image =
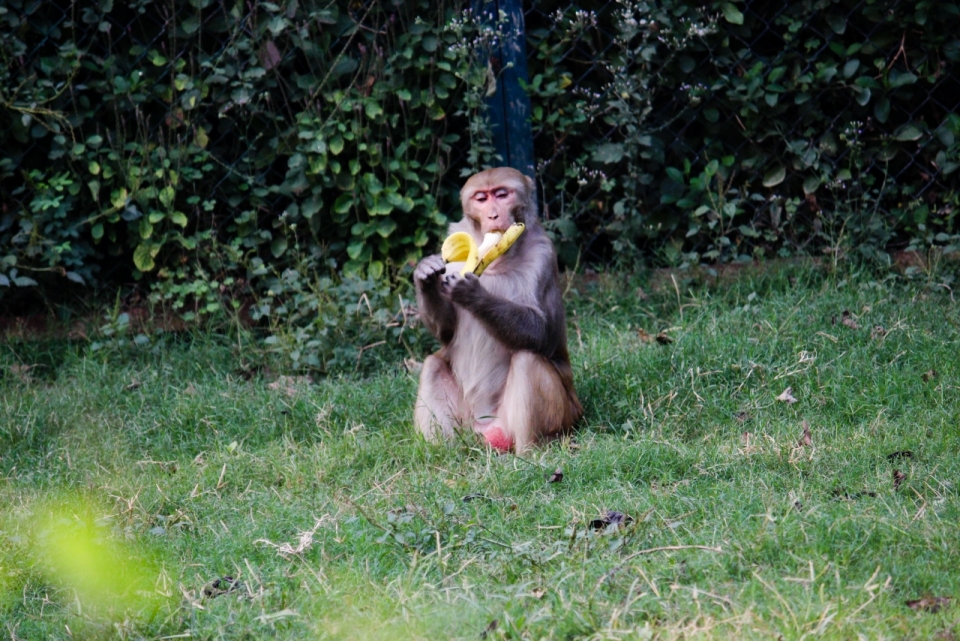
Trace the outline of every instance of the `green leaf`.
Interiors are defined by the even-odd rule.
[[[145,240],[150,238],[153,233],[153,225],[145,218],[141,218],[139,225],[139,234],[141,238]]]
[[[364,106],[365,112],[368,118],[375,119],[379,116],[383,114],[383,110],[378,103],[372,100],[366,100]]]
[[[94,240],[98,241],[103,237],[104,233],[104,227],[102,223],[97,223],[91,227],[91,235]]]
[[[618,143],[605,143],[598,146],[593,153],[593,160],[599,162],[608,164],[617,163],[623,158],[624,152],[624,148],[622,144]]]
[[[908,123],[898,128],[894,134],[894,138],[899,141],[917,141],[925,135],[923,130],[913,123]]]
[[[281,257],[285,252],[288,246],[288,242],[285,236],[278,236],[271,241],[271,252],[274,257],[277,258]]]
[[[181,227],[185,227],[188,223],[187,217],[183,212],[176,211],[171,214],[170,218],[173,223]]]
[[[847,61],[843,68],[843,75],[845,78],[849,78],[856,72],[860,65],[860,61],[854,58]]]
[[[890,102],[888,98],[882,97],[875,105],[874,114],[878,122],[882,123],[886,123],[889,117],[890,109]]]
[[[366,245],[364,241],[357,241],[348,245],[347,250],[348,256],[352,259],[358,259],[362,253]]]
[[[918,77],[910,72],[902,72],[895,70],[890,73],[888,81],[890,87],[895,88],[906,85],[917,83]]]
[[[34,286],[38,285],[37,281],[31,278],[24,276],[13,277],[13,283],[19,287],[25,287]]]
[[[142,272],[148,272],[155,268],[154,258],[155,253],[149,244],[145,243],[141,243],[134,251],[133,258],[136,268]]]
[[[744,21],[744,16],[740,11],[733,3],[727,2],[722,5],[722,11],[725,18],[730,23],[738,25],[742,25]]]
[[[111,191],[111,203],[115,208],[120,209],[124,207],[127,201],[128,193],[125,188],[120,188],[122,189]]]
[[[675,182],[682,185],[685,181],[683,172],[677,168],[673,167],[666,167],[665,171],[669,177],[671,179]]]
[[[329,142],[329,149],[333,155],[339,155],[343,151],[344,147],[344,142],[343,138],[339,135],[335,135]]]
[[[819,187],[821,183],[820,178],[813,176],[806,178],[803,184],[803,190],[805,195],[809,195],[815,193]]]
[[[353,193],[344,193],[337,198],[334,204],[334,211],[339,214],[345,214],[353,207],[354,203]]]
[[[369,265],[368,272],[369,276],[374,279],[378,280],[382,278],[384,271],[384,264],[380,261],[372,261]]]
[[[160,201],[165,207],[169,208],[172,204],[174,200],[175,196],[175,191],[172,185],[168,185],[162,189],[159,193],[158,197]]]
[[[384,218],[379,221],[377,228],[377,233],[384,238],[388,238],[396,230],[397,226],[396,222],[389,218]]]
[[[766,187],[773,187],[783,182],[786,176],[786,170],[784,166],[780,165],[773,168],[766,173],[763,179],[762,184]]]
[[[871,90],[865,87],[854,93],[856,101],[859,105],[864,106],[868,104],[870,100],[871,96]]]
[[[831,29],[837,34],[843,34],[846,29],[846,19],[840,14],[831,13],[826,15],[826,20]]]

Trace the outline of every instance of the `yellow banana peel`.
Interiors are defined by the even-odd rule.
[[[461,275],[473,270],[479,261],[478,248],[474,239],[468,232],[456,232],[447,237],[442,246],[441,251],[441,257],[446,262],[465,262],[464,268],[461,271]]]
[[[441,248],[441,256],[446,263],[464,261],[464,266],[461,270],[461,275],[471,272],[478,276],[497,258],[508,250],[524,231],[526,227],[521,223],[514,223],[502,234],[496,233],[486,234],[479,248],[472,236],[466,232],[456,232],[447,237]]]
[[[476,267],[473,272],[478,276],[497,258],[508,250],[521,235],[525,231],[525,227],[523,223],[515,223],[508,228],[492,248],[482,254]]]

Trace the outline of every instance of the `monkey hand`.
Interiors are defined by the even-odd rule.
[[[423,259],[414,271],[414,278],[416,283],[426,287],[429,284],[437,282],[439,276],[445,272],[445,263],[440,255],[432,255]]]
[[[474,303],[479,300],[484,291],[477,276],[472,273],[468,273],[462,276],[458,275],[451,279],[449,284],[444,283],[449,289],[451,300],[456,303],[468,308]]]

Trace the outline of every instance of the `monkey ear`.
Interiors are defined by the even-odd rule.
[[[523,180],[528,193],[535,195],[535,183],[531,177],[525,174],[522,174]]]

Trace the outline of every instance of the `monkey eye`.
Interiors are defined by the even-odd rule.
[[[487,194],[484,192],[478,192],[474,195],[474,199],[479,202],[483,202],[487,200]]]
[[[508,197],[510,193],[509,190],[505,189],[499,189],[494,192],[494,196],[498,199],[502,199]]]

